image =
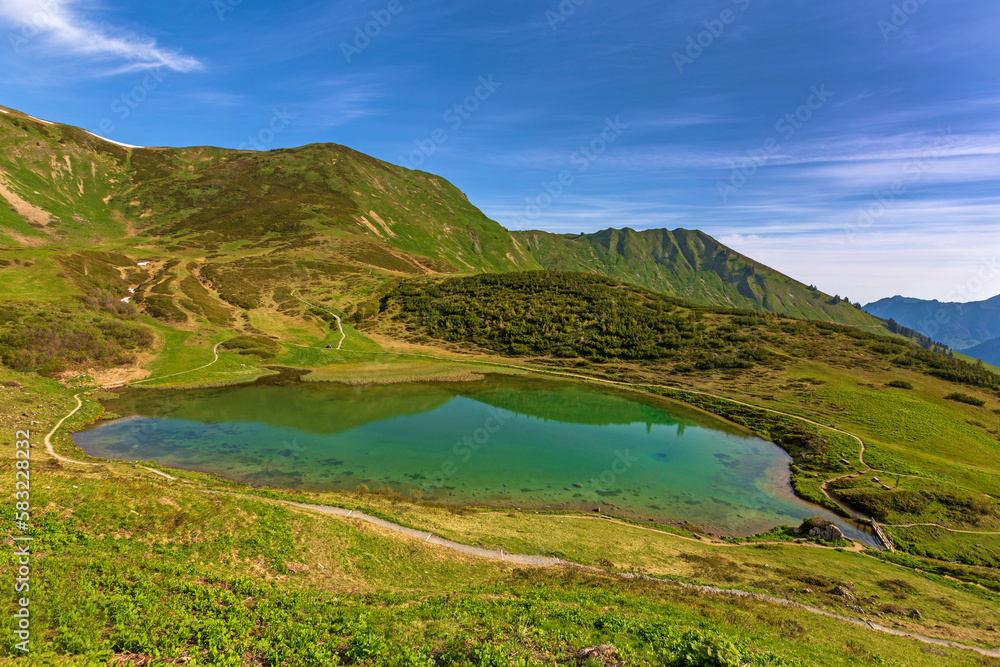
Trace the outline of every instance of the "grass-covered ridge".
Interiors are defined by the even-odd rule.
[[[573,570],[537,570],[465,557],[348,519],[310,514],[265,500],[291,497],[280,490],[253,491],[210,476],[156,468],[178,481],[117,461],[80,468],[45,456],[40,438],[75,407],[78,392],[84,404],[52,439],[57,453],[89,461],[65,436],[100,416],[96,387],[125,381],[156,388],[245,382],[288,366],[308,373],[306,379],[354,384],[474,380],[486,372],[557,373],[628,383],[634,391],[658,393],[745,425],[793,452],[797,493],[822,504],[824,480],[854,474],[829,488],[832,496],[883,517],[900,552],[856,553],[807,544],[780,528],[743,546],[646,525],[562,514],[448,508],[377,494],[314,494],[304,500],[357,509],[460,542],[527,554],[559,555],[574,563],[772,595],[907,631],[983,647],[997,647],[997,597],[964,581],[1000,590],[993,505],[1000,494],[1000,407],[995,376],[982,368],[914,347],[901,338],[876,336],[855,310],[751,263],[696,233],[606,233],[549,250],[488,220],[444,179],[388,165],[336,145],[256,153],[212,149],[125,149],[64,125],[45,125],[12,111],[0,122],[0,272],[3,352],[46,353],[24,365],[0,363],[0,421],[7,433],[30,426],[36,555],[35,656],[40,664],[164,664],[168,658],[192,657],[204,664],[575,664],[581,648],[610,642],[630,665],[710,664],[709,653],[740,665],[990,665],[981,655],[914,642],[762,601],[733,599]],[[599,277],[516,272],[544,265],[615,276],[642,288]],[[899,491],[881,489],[865,465],[903,474]],[[805,294],[815,311],[772,300],[775,294]],[[848,327],[775,315],[760,308],[857,325]],[[824,425],[858,435],[865,441],[864,465],[857,441]],[[333,314],[342,317],[346,340],[341,341]]]
[[[693,404],[745,426],[780,445],[793,457],[793,484],[800,497],[838,511],[837,501],[878,520],[902,523],[938,521],[940,503],[1000,516],[1000,506],[994,498],[1000,488],[994,467],[980,471],[976,462],[1000,453],[1000,425],[996,417],[998,378],[985,369],[893,337],[828,323],[794,320],[766,313],[697,306],[588,274],[535,272],[407,282],[397,287],[382,300],[382,327],[415,342],[437,341],[455,350],[476,350],[517,358],[539,366],[567,369],[577,373],[661,387],[652,390]],[[707,395],[715,385],[726,388],[715,392],[753,400],[777,411],[810,416],[822,426],[845,418],[856,422],[864,439],[874,436],[863,463],[881,469],[930,478],[923,489],[927,502],[906,502],[909,492],[870,488],[861,496],[846,492],[847,480],[836,484],[833,500],[821,487],[823,482],[863,469],[859,442],[847,435],[787,416]],[[980,417],[956,421],[947,407],[956,382],[978,391],[975,403],[961,402]],[[844,386],[843,380],[863,373],[883,378],[880,384]],[[935,386],[932,403],[913,381],[898,379],[902,373],[924,377],[920,387]],[[752,394],[770,386],[788,396],[778,401],[775,394]],[[882,511],[885,502],[904,511],[903,517]],[[695,378],[698,390],[690,392],[668,388],[689,386]],[[806,376],[802,368],[822,372]],[[944,445],[951,458],[940,457]],[[894,453],[907,450],[905,459]]]
[[[610,359],[673,362],[674,373],[716,369],[746,370],[759,365],[781,367],[790,356],[804,353],[836,360],[819,345],[804,344],[806,337],[839,337],[865,349],[874,358],[901,367],[912,368],[953,382],[1000,390],[1000,377],[985,368],[926,349],[899,338],[826,322],[798,321],[767,312],[700,306],[591,274],[536,271],[513,274],[495,274],[402,283],[382,299],[381,311],[417,335],[425,335],[447,342],[475,345],[502,355],[577,358],[600,362]]]
[[[729,249],[700,232],[684,230],[613,230],[571,238],[539,232],[509,232],[472,204],[460,190],[439,176],[395,166],[334,143],[260,152],[204,147],[176,148],[124,148],[69,125],[42,123],[14,110],[0,115],[0,197],[10,205],[0,208],[0,244],[11,246],[59,246],[82,247],[139,238],[160,255],[190,253],[213,262],[206,275],[229,302],[246,309],[266,302],[241,276],[309,273],[305,263],[318,260],[338,267],[363,266],[390,273],[510,272],[546,268],[592,272],[613,277],[701,304],[752,308],[879,329],[882,323],[839,298],[823,294]],[[166,296],[160,293],[150,298],[150,306],[160,317],[183,321]],[[309,259],[295,255],[308,248]]]
[[[590,234],[564,235],[535,231],[513,232],[514,236],[528,248],[545,269],[582,272],[604,275],[694,303],[734,308],[764,309],[806,319],[827,320],[878,329],[879,321],[852,305],[847,297],[833,298],[738,253],[700,231],[655,229],[640,231],[627,228],[605,230]]]
[[[50,374],[61,373],[71,366],[89,368],[127,365],[135,362],[137,353],[146,349],[153,343],[154,337],[151,331],[136,321],[136,309],[106,294],[93,292],[84,299],[82,303],[42,309],[35,304],[19,302],[0,304],[0,362],[14,370]]]
[[[707,596],[673,586],[569,570],[542,570],[445,553],[430,545],[349,520],[306,512],[262,498],[203,490],[246,491],[194,472],[172,481],[127,464],[111,462],[85,470],[39,461],[36,472],[46,480],[36,493],[34,594],[37,600],[32,649],[46,665],[185,657],[195,664],[530,665],[573,663],[582,648],[612,643],[620,659],[636,665],[714,664],[687,661],[719,652],[740,665],[851,665],[860,660],[878,664],[980,664],[972,654],[945,648],[926,653],[913,642],[754,600]],[[861,605],[907,631],[981,644],[988,640],[987,624],[1000,622],[989,598],[942,578],[929,578],[849,552],[772,545],[721,547],[636,526],[562,515],[475,512],[416,506],[382,496],[315,494],[310,501],[344,503],[404,523],[419,524],[466,542],[492,544],[527,553],[560,553],[576,562],[682,580],[742,588],[790,598],[839,613],[849,613],[848,604]],[[850,601],[833,591],[850,585]],[[919,609],[921,620],[908,617],[910,609]]]

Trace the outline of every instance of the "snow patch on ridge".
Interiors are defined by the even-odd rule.
[[[144,146],[140,146],[128,144],[112,140],[101,136],[91,132],[85,130],[88,134],[104,141],[128,148],[145,148]]]

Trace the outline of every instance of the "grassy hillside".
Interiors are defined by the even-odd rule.
[[[207,278],[221,294],[225,275],[289,270],[309,273],[297,253],[338,266],[353,265],[401,273],[504,272],[545,268],[602,274],[701,304],[758,309],[878,329],[880,321],[732,251],[701,232],[611,230],[573,237],[537,232],[508,232],[470,203],[463,193],[440,177],[391,165],[336,144],[322,144],[263,152],[228,150],[208,147],[174,148],[126,148],[67,125],[46,124],[12,110],[0,116],[0,195],[9,205],[0,212],[0,242],[13,246],[87,246],[125,241],[169,259],[186,252],[219,264]]]
[[[398,249],[410,254],[395,261],[414,271],[504,271],[537,266],[501,226],[485,217],[461,192],[442,178],[389,165],[342,146],[326,144],[260,153],[212,148],[124,148],[71,126],[43,123],[12,110],[0,117],[0,196],[10,204],[0,215],[0,241],[13,245],[84,245],[136,235],[169,248],[199,249],[208,253],[225,252],[225,243],[253,239],[258,248],[275,248],[287,243],[329,242],[333,256],[395,255]],[[381,257],[372,262],[377,266],[391,260]]]
[[[532,231],[513,233],[546,269],[593,273],[611,277],[658,292],[700,304],[738,308],[761,309],[807,319],[823,320],[878,329],[882,323],[848,303],[833,298],[733,251],[700,231],[658,229],[639,231],[625,228],[580,235],[562,235]]]
[[[798,495],[836,511],[839,507],[819,488],[822,482],[853,473],[852,482],[831,486],[833,500],[880,521],[895,524],[940,523],[951,528],[989,533],[1000,521],[1000,469],[995,465],[1000,451],[1000,377],[976,365],[935,353],[899,339],[823,322],[809,322],[755,312],[697,306],[588,274],[534,272],[407,282],[383,298],[380,326],[389,334],[419,343],[438,341],[453,351],[466,350],[517,358],[522,363],[632,384],[652,385],[651,390],[691,403],[748,427],[783,447],[793,458],[793,484]],[[858,460],[858,446],[837,433],[699,395],[705,390],[861,434],[866,444],[864,464],[924,479],[916,488],[910,481],[901,489],[884,489],[842,462]],[[993,562],[968,551],[950,550],[947,558],[975,565]],[[923,542],[915,552],[945,554]],[[693,396],[673,388],[696,389]]]
[[[34,472],[46,482],[32,497],[39,509],[32,532],[37,560],[33,573],[32,664],[171,664],[175,658],[195,665],[470,665],[494,667],[573,664],[692,665],[750,665],[754,667],[804,667],[808,665],[983,665],[980,657],[966,651],[924,645],[761,600],[705,595],[673,585],[613,576],[613,572],[635,571],[675,580],[710,583],[788,597],[833,613],[851,613],[847,604],[862,605],[880,620],[906,631],[988,646],[991,624],[1000,623],[993,599],[945,578],[930,578],[856,553],[783,545],[720,546],[672,534],[580,516],[459,511],[413,505],[381,495],[314,496],[307,500],[359,508],[395,520],[424,525],[445,536],[532,553],[559,553],[581,564],[606,568],[608,573],[559,568],[532,568],[444,552],[438,547],[353,520],[323,515],[275,502],[244,487],[223,485],[211,476],[187,472],[172,480],[131,465],[111,462],[87,470],[38,461]],[[612,644],[608,660],[576,661],[581,648]],[[26,664],[6,642],[0,649],[3,664]],[[850,584],[852,600],[830,592]]]
[[[111,202],[129,183],[128,154],[125,149],[98,139],[77,128],[43,123],[12,110],[0,116],[0,197],[6,205],[0,205],[0,243],[12,246],[36,246],[54,244],[84,245],[124,236],[127,232],[127,221]]]
[[[710,238],[674,232],[677,260],[664,253],[646,276],[664,276],[675,260],[695,303],[657,293],[669,283],[642,287],[592,275],[527,271],[549,262],[539,242],[503,231],[442,179],[393,167],[335,145],[256,153],[211,149],[125,149],[66,126],[47,125],[12,111],[0,116],[0,173],[7,207],[0,211],[0,423],[9,436],[23,428],[32,431],[33,656],[38,664],[168,664],[167,659],[192,658],[185,664],[534,665],[576,664],[695,665],[984,665],[990,658],[953,647],[923,644],[789,606],[619,576],[641,574],[764,594],[907,632],[989,649],[998,647],[1000,572],[997,568],[1000,425],[997,378],[985,369],[870,333],[845,304],[814,312],[820,320],[845,317],[850,327],[764,313],[749,296],[743,311],[726,308],[747,264],[747,285],[782,285],[777,275],[738,257],[721,261]],[[100,387],[124,382],[158,389],[248,382],[274,371],[275,365],[308,371],[308,380],[365,384],[428,380],[473,381],[484,373],[563,374],[687,402],[770,438],[791,453],[796,493],[818,504],[877,515],[900,549],[894,553],[826,548],[781,527],[746,543],[663,526],[495,508],[447,508],[384,491],[320,494],[254,490],[210,475],[88,459],[67,436],[100,416]],[[278,501],[293,499],[358,509],[470,545],[563,558],[598,570],[521,566],[464,555],[348,518],[316,514]],[[75,406],[78,393],[83,405],[52,437],[56,453],[95,464],[83,467],[45,454],[42,438]],[[598,659],[577,658],[581,649],[608,643],[616,650]],[[339,428],[368,418],[329,409]],[[8,642],[0,650],[0,663],[22,665]],[[884,489],[870,478],[893,481],[901,473],[900,488]],[[14,566],[9,548],[0,563]]]
[[[962,351],[963,355],[971,358],[980,360],[994,366],[1000,365],[1000,338],[994,338]]]
[[[38,607],[32,646],[49,664],[136,663],[152,656],[192,657],[204,664],[228,664],[497,665],[574,664],[578,650],[607,643],[633,665],[690,665],[720,652],[738,665],[983,665],[989,660],[966,651],[922,645],[766,601],[702,594],[672,586],[565,569],[528,568],[449,553],[433,546],[348,519],[318,515],[266,501],[282,497],[355,508],[464,543],[528,554],[553,555],[598,568],[768,594],[911,632],[984,647],[996,646],[998,595],[954,580],[972,580],[1000,590],[997,572],[984,564],[954,565],[947,562],[988,537],[950,533],[936,554],[894,555],[905,567],[864,554],[804,546],[776,535],[743,546],[665,529],[564,514],[443,508],[378,492],[297,494],[256,491],[199,473],[167,470],[173,481],[128,463],[104,462],[86,469],[40,456],[32,463],[39,483],[33,499]],[[640,374],[661,384],[697,386],[738,395],[746,391],[774,392],[768,400],[807,412],[831,409],[844,427],[866,417],[869,403],[890,412],[888,401],[926,412],[921,427],[937,432],[976,464],[989,460],[990,449],[963,415],[996,429],[1000,422],[987,409],[948,401],[939,395],[954,386],[918,367],[884,365],[885,353],[856,331],[824,327],[788,335],[797,321],[702,309],[667,300],[666,315],[702,314],[692,341],[707,343],[730,322],[788,357],[742,370],[716,368],[671,374],[653,360],[588,362],[539,356],[532,359],[458,355],[424,344],[419,354],[452,357],[460,364],[529,362],[538,368],[626,379]],[[72,404],[71,393],[91,386],[79,379],[67,387],[36,375],[0,369],[0,417],[7,429],[38,420],[35,442]],[[389,366],[412,370],[416,356],[405,353],[306,351],[284,342],[278,363],[319,366],[328,379],[370,377]],[[219,364],[187,375],[186,382],[247,378],[274,361],[225,351]],[[940,454],[939,443],[906,447],[896,424],[888,423],[879,456],[891,457],[890,444],[939,480],[923,486],[939,497],[942,483],[924,453]],[[57,438],[58,451],[84,460],[64,435],[100,415],[94,392]],[[582,293],[618,292],[621,306],[655,304],[658,295],[599,282]],[[759,428],[764,414],[702,400],[701,405]],[[913,390],[861,386],[852,371],[910,381]],[[828,439],[833,455],[857,459],[857,452],[825,431],[804,432],[805,440]],[[401,323],[375,320],[365,328],[380,340]],[[895,538],[915,550],[929,542],[922,535],[902,532]],[[795,423],[776,420],[768,427],[796,438]],[[564,288],[553,305],[552,312],[562,312],[574,293]],[[982,530],[961,516],[951,526]],[[508,310],[530,290],[496,306]],[[937,503],[935,521],[953,521]],[[803,364],[814,364],[811,377],[800,378]],[[205,357],[191,357],[186,368],[200,367]],[[615,312],[590,318],[613,324]],[[987,395],[978,388],[961,386],[969,394]],[[831,406],[834,395],[849,408]],[[391,346],[410,347],[397,336]],[[892,358],[908,355],[900,345]],[[539,322],[545,311],[534,301]]]

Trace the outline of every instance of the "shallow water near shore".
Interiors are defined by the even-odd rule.
[[[71,436],[92,457],[153,462],[176,468],[216,473],[232,480],[280,488],[311,490],[354,490],[361,485],[449,504],[534,509],[596,510],[637,520],[687,521],[719,534],[748,535],[782,524],[796,525],[804,518],[818,513],[839,523],[847,535],[870,542],[870,538],[832,515],[793,496],[789,483],[788,456],[778,447],[724,422],[666,400],[579,383],[509,376],[488,376],[481,381],[454,383],[435,382],[364,386],[303,382],[287,374],[240,386],[185,390],[126,390],[103,404],[116,417]]]

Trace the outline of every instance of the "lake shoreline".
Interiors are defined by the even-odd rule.
[[[364,386],[336,382],[303,382],[304,369],[271,367],[276,372],[250,383],[224,387],[188,387],[183,392],[128,392],[126,389],[110,393],[114,398],[104,403],[115,420],[104,419],[72,438],[89,455],[107,459],[156,461],[172,469],[218,474],[220,477],[257,487],[346,492],[353,489],[381,489],[452,506],[485,506],[499,510],[602,512],[645,524],[647,521],[701,526],[704,531],[746,538],[779,525],[798,525],[805,505],[811,515],[825,511],[797,497],[790,482],[790,456],[751,431],[667,397],[571,379],[486,373],[478,382],[384,383]],[[334,445],[323,435],[377,425],[393,415],[370,411],[386,400],[399,403],[403,420],[451,405],[452,413],[416,423],[395,441],[387,460],[367,459],[363,449],[382,448],[388,434],[366,436],[373,443],[355,451],[356,436]],[[489,410],[502,409],[518,425],[466,464],[478,449],[468,438],[482,437],[484,443],[492,437],[480,427],[489,423]],[[511,465],[502,451],[524,451],[513,458],[548,456],[541,468],[527,461]],[[410,444],[410,434],[445,428],[421,445]],[[261,437],[250,425],[263,419],[275,435]],[[446,444],[464,438],[474,447],[452,453]],[[461,412],[479,404],[477,417]],[[195,458],[185,452],[194,445]],[[697,459],[697,470],[686,470]]]

